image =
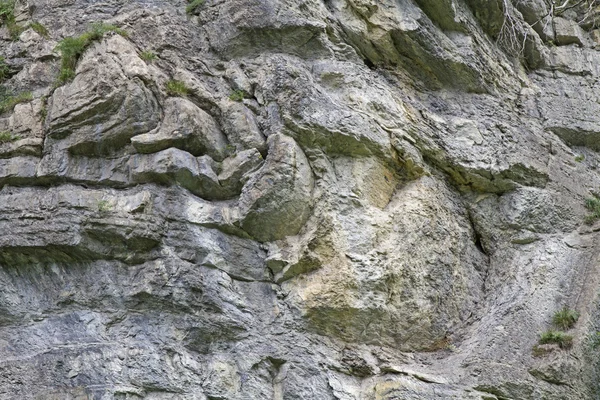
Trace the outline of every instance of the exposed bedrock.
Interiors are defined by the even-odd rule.
[[[594,1],[490,0],[238,0],[172,1],[152,0],[79,2],[20,0],[0,4],[0,230],[0,399],[307,400],[477,399],[482,400],[597,399],[600,322],[599,292],[600,140],[599,78],[600,14]]]

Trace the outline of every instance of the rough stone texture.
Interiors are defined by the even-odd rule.
[[[50,31],[47,39],[29,27],[14,41],[5,26],[0,27],[0,52],[10,69],[0,94],[30,92],[33,98],[0,114],[0,327],[0,399],[236,400],[551,399],[596,399],[600,396],[598,334],[600,330],[600,223],[585,224],[585,199],[600,195],[600,115],[597,11],[584,5],[562,10],[543,0],[207,0],[189,16],[184,0],[93,1],[17,0],[14,18],[23,27],[36,20]],[[80,34],[98,20],[126,29],[127,37],[110,32],[92,43],[80,57],[73,81],[55,85],[61,58],[55,48],[61,39]],[[537,346],[541,333],[552,327],[552,315],[565,305],[581,314],[572,330],[573,347]],[[185,83],[188,92],[174,97],[165,86],[172,78]],[[149,50],[157,57],[144,61]]]

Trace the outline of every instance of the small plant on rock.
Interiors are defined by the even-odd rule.
[[[33,96],[32,96],[31,92],[24,92],[17,95],[11,95],[4,97],[2,101],[0,101],[0,114],[10,111],[12,111],[17,104],[24,103],[33,100]]]
[[[188,4],[186,7],[186,13],[189,14],[193,14],[196,10],[198,8],[202,5],[204,4],[205,0],[188,0]]]
[[[140,53],[140,55],[141,59],[147,62],[151,62],[155,60],[157,57],[156,53],[150,50],[147,50]]]
[[[573,337],[560,331],[549,330],[541,334],[539,342],[541,344],[557,344],[562,349],[569,349],[572,345]]]
[[[572,310],[565,306],[560,310],[556,312],[553,316],[553,323],[557,328],[565,331],[572,328],[578,320],[580,314],[573,310]]]
[[[48,96],[45,96],[41,97],[41,107],[39,113],[40,121],[43,122],[44,122],[47,116],[48,112]]]
[[[240,102],[244,99],[248,97],[248,95],[246,91],[238,89],[239,90],[235,90],[229,95],[229,99],[233,101]]]
[[[111,210],[112,208],[110,204],[107,200],[100,200],[98,203],[98,211],[103,212],[107,212]]]
[[[6,1],[7,0],[3,1],[0,1],[0,26],[9,22],[10,21],[14,21],[14,1],[10,0]]]
[[[192,92],[192,90],[186,86],[186,85],[183,81],[175,80],[170,80],[166,83],[166,87],[167,93],[171,96],[184,97],[190,95]]]
[[[8,131],[2,131],[4,132],[0,132],[0,143],[6,143],[15,141],[20,139],[21,138],[19,135],[15,135],[12,133]]]
[[[575,161],[578,162],[583,162],[585,160],[585,156],[583,155],[578,155],[575,157]]]
[[[37,33],[41,36],[47,39],[50,37],[49,32],[45,26],[39,22],[35,21],[34,21],[28,25]]]
[[[599,347],[600,349],[600,332],[598,331],[597,331],[589,336],[590,346],[591,344],[592,349],[597,350]]]
[[[11,71],[10,68],[6,62],[4,57],[0,56],[0,82],[4,81],[5,80],[9,77]]]
[[[22,33],[26,30],[27,30],[27,27],[23,27],[15,23],[7,25],[8,31],[12,41],[17,41]]]
[[[552,352],[552,349],[545,348],[541,346],[538,344],[537,344],[533,346],[532,351],[532,356],[535,357],[542,357]]]
[[[585,222],[589,225],[593,224],[596,220],[600,219],[600,199],[595,196],[594,197],[586,199],[585,204],[586,207],[591,213],[585,217]]]
[[[5,25],[12,40],[14,41],[18,39],[20,35],[26,28],[18,25],[15,20],[14,10],[15,2],[14,0],[0,0],[0,26]]]
[[[56,46],[61,54],[61,67],[58,79],[58,84],[63,84],[71,80],[75,77],[75,70],[78,60],[84,52],[93,42],[101,39],[105,33],[114,32],[122,36],[127,37],[128,35],[126,31],[113,25],[101,23],[94,23],[86,32],[79,36],[65,38]]]

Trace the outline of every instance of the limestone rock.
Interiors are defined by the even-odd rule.
[[[143,81],[148,78],[149,73],[145,64],[137,55],[133,47],[123,38],[118,35],[114,35],[89,49],[83,56],[77,68],[77,75],[73,81],[56,89],[50,101],[48,120],[48,137],[65,142],[64,145],[72,154],[101,155],[129,144],[129,139],[137,134],[148,132],[157,125],[160,115],[158,103],[153,93]]]
[[[260,241],[271,241],[284,238],[285,236],[297,234],[306,221],[311,210],[311,195],[314,183],[309,163],[301,149],[292,138],[277,134],[269,137],[268,142],[268,155],[264,165],[257,172],[243,187],[239,202],[241,221],[241,227],[253,237]]]
[[[211,116],[187,99],[174,97],[166,100],[164,106],[165,117],[159,129],[155,132],[134,136],[131,141],[136,150],[146,153],[152,153],[172,147],[178,148],[197,156],[205,154],[216,160],[223,160],[227,144],[227,140],[221,132]]]
[[[586,33],[575,21],[565,19],[560,17],[557,17],[553,19],[555,34],[557,43],[561,45],[576,44],[583,46],[588,43],[585,37]]]
[[[188,399],[201,400],[556,399],[598,399],[600,250],[596,203],[600,197],[599,58],[594,46],[598,12],[589,1],[563,6],[542,0],[240,0],[192,2],[155,0],[115,1],[27,0],[14,3],[14,26],[4,13],[0,25],[0,241],[0,399]],[[61,62],[56,46],[63,38],[79,36],[100,21],[109,32],[96,35],[78,57],[73,81],[56,84]],[[540,344],[540,334],[554,328],[553,315],[566,306],[579,314],[576,323],[561,334],[572,336],[572,345]],[[181,81],[180,91],[167,90],[168,81]]]

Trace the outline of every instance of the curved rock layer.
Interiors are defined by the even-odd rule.
[[[179,0],[94,1],[22,0],[0,4],[0,227],[0,399],[390,400],[395,399],[597,399],[599,388],[600,287],[599,224],[590,213],[600,194],[600,94],[600,14],[594,1],[512,0]],[[579,316],[556,343],[540,344],[540,335],[552,328],[553,315],[566,306]],[[74,70],[65,70],[66,44],[88,40],[79,51],[72,50]]]

